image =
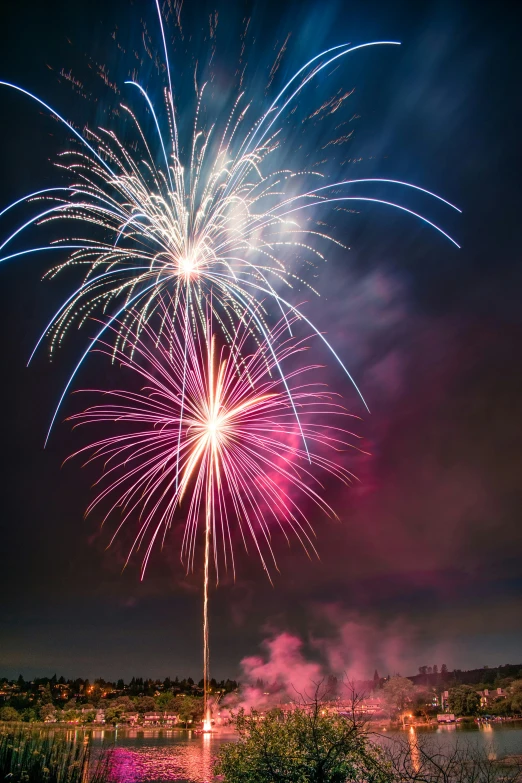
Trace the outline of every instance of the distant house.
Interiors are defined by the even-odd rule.
[[[445,710],[448,709],[449,697],[449,692],[450,691],[446,690],[441,693],[440,700],[440,704],[441,708]]]
[[[144,713],[144,725],[155,725],[160,723],[162,717],[161,713],[157,712]]]
[[[377,698],[370,698],[366,699],[363,699],[360,703],[356,708],[357,711],[363,714],[370,715],[379,713],[383,711],[383,704],[381,699]]]
[[[442,724],[447,723],[454,723],[455,721],[455,715],[451,713],[446,713],[442,714],[438,714],[437,717],[437,722]]]
[[[124,713],[122,716],[122,720],[132,725],[134,725],[138,722],[139,718],[139,713],[135,712],[136,713]]]
[[[178,715],[173,713],[165,712],[164,716],[163,717],[164,723],[167,725],[174,725],[178,723]]]
[[[505,698],[506,694],[502,688],[491,689],[493,690],[485,689],[482,691],[477,691],[480,698],[480,704],[482,708],[484,708],[491,704],[491,703],[500,699]]]
[[[99,724],[104,724],[105,722],[105,712],[102,710],[97,710],[95,715],[94,722],[94,723]]]

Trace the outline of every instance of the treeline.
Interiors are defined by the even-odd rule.
[[[0,679],[0,720],[9,721],[19,720],[30,722],[41,720],[94,722],[97,711],[103,710],[106,722],[118,722],[128,713],[171,712],[179,716],[181,722],[198,721],[202,708],[203,681],[195,682],[192,678],[156,680],[133,677],[127,685],[122,679],[112,682],[99,678],[91,682],[87,679],[66,680],[62,677],[38,678],[27,682],[21,675],[18,679],[10,681],[6,678]],[[209,693],[218,699],[238,689],[238,682],[229,679],[220,681],[212,679],[209,684]]]
[[[89,679],[66,679],[61,675],[58,679],[56,674],[51,677],[36,678],[27,681],[21,674],[16,680],[10,680],[6,677],[0,678],[0,692],[6,688],[24,693],[36,693],[43,687],[49,686],[52,691],[61,692],[67,690],[79,696],[86,693],[91,689],[99,689],[100,691],[125,692],[131,695],[152,695],[158,691],[170,690],[176,693],[188,693],[198,688],[203,689],[203,679],[197,683],[190,677],[182,679],[168,677],[164,679],[145,679],[141,677],[134,677],[127,683],[121,678],[115,681],[105,680],[99,677],[91,683]],[[229,679],[218,681],[213,678],[210,682],[211,688],[227,693],[237,690],[239,684],[234,680]]]
[[[504,687],[510,680],[522,678],[522,663],[520,664],[508,664],[490,668],[486,666],[478,669],[466,670],[455,669],[450,671],[444,663],[439,670],[437,666],[419,666],[419,673],[408,677],[415,685],[427,685],[437,687],[446,686],[446,689],[460,685],[470,685],[477,686],[477,689]]]
[[[41,721],[55,723],[78,723],[87,724],[95,722],[101,711],[104,723],[110,725],[123,723],[142,724],[145,713],[157,713],[161,716],[165,713],[170,713],[186,726],[201,720],[203,715],[203,697],[198,695],[179,694],[174,695],[170,692],[165,692],[156,698],[145,696],[134,697],[120,696],[109,700],[104,698],[96,706],[92,703],[80,703],[74,698],[61,707],[43,698],[37,701],[30,706],[17,709],[11,701],[0,708],[0,721],[14,722],[19,721],[30,723]]]
[[[127,683],[122,679],[114,681],[98,678],[92,681],[80,678],[67,680],[63,677],[58,678],[56,674],[51,677],[36,677],[32,680],[26,680],[20,675],[17,680],[10,680],[6,677],[0,678],[0,702],[7,699],[21,701],[41,695],[42,691],[48,691],[53,702],[61,706],[73,696],[81,703],[89,701],[95,705],[103,698],[115,698],[122,695],[131,696],[154,696],[167,692],[174,694],[183,693],[191,694],[203,690],[203,680],[196,682],[190,677],[182,679],[167,677],[163,680],[144,679],[143,677],[134,677]],[[228,679],[219,681],[213,678],[209,684],[212,692],[225,694],[235,692],[239,687],[237,681]]]

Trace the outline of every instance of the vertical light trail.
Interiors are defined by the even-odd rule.
[[[207,466],[206,498],[205,505],[205,531],[204,564],[203,618],[203,732],[211,731],[211,722],[208,701],[209,671],[210,656],[209,639],[208,601],[209,585],[209,572],[211,529],[214,492],[213,487],[214,462],[215,458],[214,452],[216,448],[216,432],[215,434],[217,411],[216,391],[214,380],[214,359],[215,339],[212,335],[208,355],[208,412],[207,437],[209,449],[206,456]]]
[[[204,692],[203,715],[203,729],[206,733],[211,730],[211,719],[208,701],[209,673],[210,650],[209,643],[209,621],[208,616],[209,572],[211,529],[213,492],[212,481],[212,460],[210,460],[209,474],[207,481],[207,489],[205,523],[204,573],[203,610],[203,686]]]

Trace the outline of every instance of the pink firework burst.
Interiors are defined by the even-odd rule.
[[[348,484],[355,477],[342,463],[341,453],[353,445],[342,421],[351,415],[323,383],[305,378],[320,367],[297,365],[296,355],[306,350],[304,343],[288,337],[288,321],[284,321],[260,342],[254,340],[248,319],[243,321],[232,342],[220,346],[212,328],[212,316],[180,333],[165,309],[159,334],[146,323],[130,354],[116,348],[117,359],[146,382],[139,393],[122,390],[104,392],[112,400],[90,407],[71,418],[81,424],[103,422],[118,431],[83,448],[77,454],[89,453],[88,462],[103,461],[98,493],[86,513],[106,501],[110,505],[104,521],[118,511],[122,514],[112,540],[126,523],[136,516],[139,528],[127,558],[143,544],[142,579],[155,542],[164,539],[182,505],[186,517],[180,555],[188,570],[193,569],[199,530],[204,540],[203,658],[204,662],[204,730],[210,730],[211,721],[208,697],[209,661],[208,596],[211,552],[218,579],[220,559],[235,572],[233,530],[237,527],[246,549],[252,541],[268,576],[270,563],[277,568],[272,542],[272,526],[277,525],[288,539],[293,532],[309,555],[315,551],[312,526],[302,505],[315,506],[331,517],[336,515],[323,497],[320,473],[329,474]],[[99,348],[113,357],[115,348],[108,343]]]
[[[186,520],[180,555],[187,568],[193,570],[198,531],[209,517],[210,539],[217,575],[221,553],[223,565],[234,568],[233,527],[237,527],[246,548],[252,541],[267,574],[276,563],[271,541],[271,529],[275,523],[285,534],[294,533],[308,553],[314,552],[313,530],[300,501],[309,501],[332,518],[336,514],[322,496],[321,474],[328,473],[349,484],[355,477],[342,463],[341,453],[354,446],[355,435],[342,424],[351,415],[324,383],[307,378],[322,369],[316,365],[296,366],[295,355],[306,350],[304,342],[284,336],[289,324],[283,321],[249,352],[246,343],[253,342],[247,321],[240,327],[233,342],[219,347],[209,318],[204,329],[197,326],[180,336],[173,323],[159,335],[147,324],[131,355],[117,350],[117,359],[146,382],[140,392],[112,390],[102,393],[113,400],[92,406],[70,418],[80,424],[103,422],[119,431],[85,447],[72,456],[89,453],[87,462],[100,461],[104,464],[97,495],[87,510],[87,514],[105,501],[110,503],[104,521],[118,512],[122,515],[111,542],[128,521],[139,519],[138,531],[128,556],[145,544],[142,577],[156,541],[162,542],[182,504]],[[99,349],[114,357],[114,345],[106,344]]]

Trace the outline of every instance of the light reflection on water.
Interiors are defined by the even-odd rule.
[[[233,740],[233,734],[208,735],[195,735],[191,732],[130,730],[123,732],[95,731],[92,735],[95,748],[112,744],[111,778],[119,783],[136,783],[174,781],[181,783],[209,783],[214,780],[212,769],[214,760],[222,743]]]
[[[417,735],[413,726],[411,726],[408,731],[408,744],[410,749],[411,755],[411,761],[414,773],[418,773],[420,769],[420,754]]]
[[[419,772],[422,750],[445,756],[450,755],[456,750],[465,753],[469,751],[473,754],[477,751],[479,756],[485,756],[491,760],[497,760],[512,756],[522,756],[522,722],[472,724],[449,724],[436,727],[412,726],[405,731],[385,730],[374,735],[374,741],[384,746],[397,739],[406,741],[409,747],[411,764],[414,771]]]
[[[143,781],[159,780],[164,781],[197,781],[197,783],[207,783],[212,779],[210,750],[204,742],[203,747],[199,744],[194,743],[185,745],[176,745],[169,747],[115,748],[112,760],[112,778],[123,783],[139,783]]]
[[[210,783],[214,780],[212,772],[213,762],[223,742],[234,741],[234,734],[219,733],[204,735],[176,730],[132,729],[114,731],[106,729],[95,729],[90,732],[95,750],[104,746],[113,746],[112,778],[119,783],[166,783],[173,780],[182,783]],[[425,729],[407,730],[407,734],[388,731],[376,741],[391,740],[394,735],[407,740],[412,750],[412,761],[414,765],[418,764],[418,753],[417,742],[423,737],[431,740],[444,752],[465,744],[485,752],[492,758],[522,753],[522,724],[512,724],[463,727],[443,726],[433,730]],[[87,733],[80,730],[72,732],[79,741],[85,741]]]

